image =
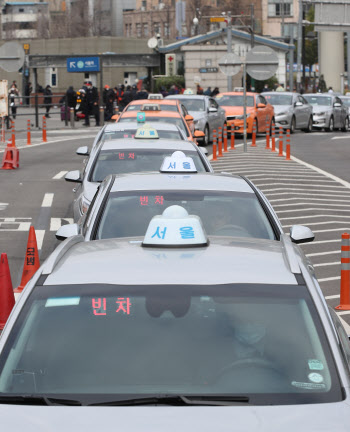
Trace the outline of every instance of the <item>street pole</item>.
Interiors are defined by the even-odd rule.
[[[294,89],[293,70],[294,62],[294,50],[290,49],[289,52],[289,91],[291,91],[291,93]],[[290,27],[291,31],[290,38],[290,45],[293,45],[294,43],[293,32],[293,27]]]
[[[347,88],[348,90],[346,91],[350,91],[350,32],[347,32]]]
[[[244,148],[244,152],[247,152],[247,112],[246,107],[247,103],[246,92],[246,63],[244,60],[243,67],[243,109],[244,125],[243,132]]]
[[[302,0],[298,0],[299,9],[298,24],[298,36],[297,57],[297,92],[300,92],[301,82],[301,64],[302,44],[302,29],[303,9],[303,5]]]
[[[227,52],[228,54],[232,53],[232,20],[231,13],[230,10],[227,14]],[[228,76],[227,79],[227,84],[228,92],[232,92],[232,76]]]

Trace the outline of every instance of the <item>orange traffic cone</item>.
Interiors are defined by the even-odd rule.
[[[0,259],[0,330],[3,329],[15,303],[15,299],[12,285],[10,271],[9,267],[6,253],[2,253]]]
[[[15,169],[19,167],[19,151],[14,145],[13,147],[12,143],[10,139],[9,141],[6,148],[5,149],[2,161],[1,169],[5,169],[6,170],[11,169]]]
[[[20,286],[13,291],[16,293],[21,293],[23,289],[27,283],[38,269],[40,266],[38,250],[36,238],[35,230],[33,226],[31,226],[29,232],[28,240],[25,259],[24,264],[23,272],[21,281]]]

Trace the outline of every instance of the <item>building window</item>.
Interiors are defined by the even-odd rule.
[[[136,23],[136,34],[137,38],[141,38],[142,36],[142,27],[141,23]]]
[[[148,32],[149,34],[148,29],[148,23],[144,23],[143,26],[143,33],[144,37],[148,37]]]
[[[269,0],[268,9],[268,16],[271,17],[278,17],[282,16],[284,10],[284,16],[293,16],[293,4],[291,3],[286,1],[282,3],[281,0]]]
[[[169,23],[164,23],[164,36],[165,38],[169,38],[170,36],[170,30]]]
[[[160,23],[154,23],[153,25],[154,33],[157,34],[159,33],[160,35],[161,31]]]
[[[147,8],[147,1],[146,0],[142,0],[141,5],[141,6],[143,9],[144,10],[148,9]]]

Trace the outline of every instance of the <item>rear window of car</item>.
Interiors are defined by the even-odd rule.
[[[165,157],[171,156],[175,150],[166,150],[161,148],[157,149],[134,149],[130,148],[114,150],[101,150],[97,157],[95,162],[90,172],[89,181],[94,182],[102,182],[106,176],[112,174],[120,174],[144,171],[159,171]],[[185,154],[193,159],[198,172],[202,172],[206,171],[204,164],[200,157],[196,151],[186,151]]]
[[[292,99],[293,99],[291,95],[283,95],[275,94],[271,95],[271,94],[268,95],[264,94],[264,96],[268,102],[269,103],[272,105],[292,105]]]
[[[233,95],[235,96],[229,95],[224,95],[222,96],[216,97],[215,101],[216,100],[219,106],[229,106],[236,107],[234,106],[243,107],[244,105],[244,99],[243,95]],[[247,96],[246,98],[248,107],[254,107],[254,97],[252,96]]]
[[[134,138],[136,132],[136,128],[134,129],[123,130],[115,131],[107,131],[103,134],[102,139],[105,141],[117,139],[130,138]],[[157,128],[157,133],[159,138],[164,139],[170,139],[181,140],[184,138],[183,137],[179,131],[169,130],[158,130]]]
[[[234,396],[245,399],[246,405],[272,405],[317,404],[341,401],[343,397],[337,370],[317,311],[305,286],[233,284],[221,285],[116,285],[90,284],[72,285],[36,287],[27,300],[14,326],[0,357],[0,395],[54,396],[81,401],[86,404],[162,395]],[[114,270],[118,276],[118,261]],[[168,251],[161,255],[172,256]]]
[[[118,237],[144,236],[152,216],[161,214],[168,207],[174,205],[180,205],[186,209],[189,214],[198,215],[201,219],[207,235],[221,236],[244,237],[275,239],[275,235],[267,217],[256,196],[252,193],[247,193],[215,191],[199,191],[185,190],[165,191],[161,189],[156,190],[149,190],[126,192],[115,192],[111,193],[106,203],[103,214],[94,230],[96,234],[93,238],[98,239]]]
[[[332,99],[331,97],[323,96],[309,96],[305,94],[303,96],[308,102],[310,104],[314,106],[332,106]]]
[[[181,103],[185,106],[188,111],[195,111],[204,112],[205,110],[205,104],[204,100],[198,99],[183,98],[182,100],[181,98]]]
[[[172,124],[178,126],[184,133],[188,138],[190,135],[188,130],[184,124],[182,118],[178,117],[148,117],[147,119],[147,113],[146,116],[146,120],[147,120],[153,123],[156,122],[164,122]],[[135,120],[135,118],[125,117],[122,116],[119,121],[119,123],[123,123]]]

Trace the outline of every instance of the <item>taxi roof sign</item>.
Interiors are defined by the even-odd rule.
[[[161,110],[159,104],[153,103],[146,103],[142,105],[141,110],[142,111],[159,111]]]
[[[164,99],[163,95],[160,93],[151,93],[148,95],[148,99],[158,100],[160,99]]]
[[[147,124],[144,124],[144,125],[140,127],[136,130],[135,137],[133,138],[138,139],[158,139],[159,137],[158,133],[156,129]]]
[[[184,94],[194,94],[193,90],[190,88],[186,89],[185,90],[183,93]]]
[[[208,240],[200,218],[195,215],[189,215],[185,208],[177,205],[173,205],[164,210],[162,214],[153,217],[150,222],[142,244],[143,246],[152,247],[181,247],[208,246]]]
[[[136,118],[137,122],[142,123],[144,123],[146,120],[146,116],[144,112],[137,112]]]
[[[181,151],[175,151],[171,156],[165,157],[160,169],[160,172],[165,173],[198,173],[194,162],[192,158],[187,156]]]

